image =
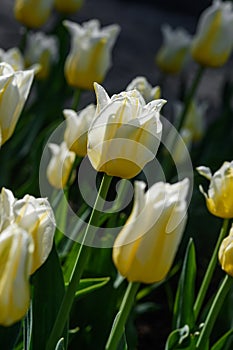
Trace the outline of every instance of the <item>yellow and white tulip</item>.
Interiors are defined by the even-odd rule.
[[[95,84],[95,88],[97,99],[97,110],[95,118],[89,129],[88,136],[88,156],[93,167],[98,171],[104,172],[109,175],[116,176],[123,178],[131,178],[135,176],[142,170],[145,165],[155,157],[160,141],[162,129],[162,125],[160,119],[160,110],[165,102],[164,100],[155,100],[146,104],[141,94],[136,90],[129,91],[114,95],[110,98],[102,86]]]
[[[135,183],[135,196],[133,208],[130,216],[114,242],[113,251],[113,260],[116,267],[122,276],[126,277],[131,282],[153,283],[161,281],[165,278],[171,267],[177,250],[182,237],[186,222],[187,203],[186,199],[189,187],[189,183],[188,178],[174,184],[159,182],[153,185],[146,193],[144,192],[146,183],[137,181]]]

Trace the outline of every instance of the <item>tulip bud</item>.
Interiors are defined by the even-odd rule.
[[[161,91],[159,86],[152,87],[145,77],[139,76],[132,80],[130,84],[126,87],[126,91],[134,90],[135,89],[139,91],[143,97],[147,104],[148,103],[155,99],[159,99],[161,96]]]
[[[186,62],[189,49],[191,41],[191,37],[186,30],[182,28],[178,28],[174,30],[168,25],[163,25],[162,28],[163,39],[163,43],[161,47],[157,53],[155,59],[157,65],[161,71],[165,73],[172,74],[179,73],[183,67]]]
[[[32,239],[34,247],[32,258],[32,263],[30,267],[29,273],[32,274],[45,262],[52,248],[55,229],[55,218],[51,206],[46,198],[36,198],[26,194],[22,199],[18,200],[14,197],[13,193],[9,189],[2,188],[0,196],[0,237],[2,231],[15,224],[26,232]]]
[[[85,108],[78,113],[73,110],[65,109],[63,113],[66,119],[66,128],[64,136],[64,139],[70,151],[74,151],[76,155],[83,157],[87,154],[87,136],[88,130],[94,118],[95,114],[96,108],[94,104],[90,104]]]
[[[17,48],[13,48],[6,51],[5,51],[2,49],[0,49],[0,62],[4,62],[10,65],[15,71],[24,69],[24,59],[19,49]]]
[[[201,14],[197,28],[197,31],[194,37],[191,49],[192,58],[201,65],[209,67],[220,67],[227,61],[231,53],[233,44],[232,40],[233,20],[232,3],[228,1],[223,2],[220,0],[215,0],[210,7],[209,7]]]
[[[228,236],[224,239],[223,240],[220,246],[219,252],[218,255],[219,261],[222,268],[226,273],[233,277],[233,226],[232,226]]]
[[[204,191],[201,185],[200,188],[205,197],[208,210],[214,215],[218,217],[225,218],[233,218],[233,161],[229,162],[224,162],[220,169],[212,175],[211,171],[208,167],[202,166],[198,167],[197,170],[198,172],[209,180],[210,180],[210,184],[208,194],[204,192]]]
[[[25,315],[29,307],[30,299],[29,276],[29,272],[31,268],[31,261],[33,250],[33,244],[30,236],[21,228],[14,224],[12,224],[6,228],[3,232],[0,233],[0,264],[1,268],[0,279],[0,324],[4,326],[9,326],[18,321]]]
[[[134,205],[130,216],[114,242],[113,251],[113,261],[122,276],[126,277],[131,282],[151,283],[158,282],[164,279],[171,267],[185,227],[187,206],[186,198],[189,186],[188,178],[171,185],[167,183],[159,182],[155,184],[144,194],[145,183],[136,181],[135,184],[135,194]]]
[[[55,0],[55,9],[59,12],[67,14],[75,13],[76,12],[82,7],[84,0]]]
[[[59,145],[52,143],[48,144],[52,154],[52,157],[48,165],[47,172],[47,177],[50,184],[54,187],[58,189],[60,189],[64,188],[67,183],[68,180],[75,160],[75,153],[70,151],[69,150],[65,142],[63,142]]]
[[[64,24],[68,29],[71,35],[71,50],[65,62],[65,75],[69,85],[83,89],[93,90],[93,83],[96,82],[101,83],[104,79],[111,65],[111,53],[112,49],[121,28],[117,25],[110,25],[100,30],[100,24],[98,20],[91,20],[82,24],[82,26],[76,23],[69,21],[64,21]]]
[[[21,112],[28,96],[33,79],[34,74],[33,70],[17,71],[16,73],[13,69],[9,64],[5,63],[0,63],[0,145],[2,145],[12,136]]]
[[[42,26],[48,19],[51,13],[53,5],[54,0],[15,0],[14,9],[15,18],[27,27],[32,28],[38,28]]]
[[[95,84],[95,88],[97,99],[97,113],[88,133],[88,156],[94,168],[98,171],[102,171],[109,175],[125,178],[131,178],[135,176],[142,170],[145,165],[155,157],[157,150],[159,146],[162,129],[162,125],[160,121],[160,110],[165,102],[164,100],[154,100],[146,105],[144,100],[140,93],[136,90],[121,93],[117,95],[112,95],[111,100],[101,85]]]
[[[25,63],[28,67],[32,66],[39,65],[38,71],[36,75],[37,79],[46,79],[49,75],[52,64],[57,61],[58,57],[58,42],[57,37],[50,35],[46,35],[42,32],[38,32],[34,33],[30,32],[27,37],[25,52]]]

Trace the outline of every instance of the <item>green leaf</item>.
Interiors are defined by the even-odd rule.
[[[181,345],[183,341],[189,338],[189,329],[188,325],[185,325],[185,326],[179,329],[177,329],[170,333],[165,346],[165,350],[171,350],[175,349],[178,345]]]
[[[193,312],[194,298],[195,285],[196,273],[196,265],[195,248],[192,238],[190,240],[187,247],[182,270],[178,286],[174,308],[174,317],[173,324],[177,329],[187,325],[191,328],[194,326],[194,316]]]
[[[53,248],[47,260],[34,275],[32,280],[34,288],[33,293],[33,300],[32,307],[33,317],[32,340],[32,349],[36,350],[46,349],[46,341],[48,340],[52,327],[54,323],[63,297],[65,290],[63,276],[59,259],[57,253],[55,245],[53,245]],[[63,334],[66,340],[66,334],[67,330],[65,329]]]
[[[96,290],[102,287],[108,283],[110,279],[110,277],[104,277],[102,278],[91,278],[81,279],[76,293],[75,296],[79,298]]]
[[[58,342],[56,346],[55,350],[65,350],[64,343],[64,338],[61,338]]]
[[[227,342],[233,334],[233,329],[230,330],[223,335],[211,348],[211,350],[224,350]]]

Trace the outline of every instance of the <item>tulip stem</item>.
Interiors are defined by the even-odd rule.
[[[28,31],[29,31],[28,27],[24,26],[22,27],[21,28],[21,40],[19,46],[19,48],[22,54],[24,54],[25,49],[27,42]]]
[[[184,124],[187,113],[191,102],[195,94],[197,88],[202,76],[204,71],[204,67],[203,66],[199,66],[195,77],[190,88],[190,89],[185,97],[184,102],[184,107],[179,118],[178,123],[176,127],[178,131],[180,131]]]
[[[75,89],[73,96],[72,107],[72,109],[76,111],[77,110],[80,99],[81,94],[82,90],[80,88],[76,88],[78,89]]]
[[[141,283],[137,282],[129,282],[128,286],[124,295],[119,311],[116,316],[107,342],[106,345],[105,350],[116,350],[123,334],[125,327],[126,322],[134,302],[136,294]]]
[[[207,343],[209,339],[211,332],[223,303],[232,285],[233,280],[231,276],[227,275],[226,275],[221,284],[213,301],[211,305],[211,307],[207,315],[204,325],[202,329],[196,345],[196,349],[205,349]]]
[[[207,290],[208,288],[216,266],[218,257],[218,253],[220,245],[224,237],[226,236],[228,227],[229,219],[224,219],[222,227],[213,253],[207,269],[203,280],[198,294],[194,305],[194,316],[196,321],[197,319],[200,311],[204,300],[206,295]]]
[[[85,245],[87,237],[89,233],[89,229],[95,225],[98,230],[98,221],[100,213],[99,202],[100,199],[105,199],[112,179],[112,177],[104,174],[102,180],[96,200],[92,210],[92,212],[84,234],[83,240],[78,253],[73,269],[70,279],[69,283],[64,296],[55,322],[50,335],[46,348],[46,350],[54,350],[58,341],[60,339],[66,323],[68,319],[73,302],[79,283],[81,277],[83,272],[90,253],[92,248],[93,247]]]

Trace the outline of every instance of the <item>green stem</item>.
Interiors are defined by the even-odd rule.
[[[73,97],[72,106],[71,108],[74,110],[78,110],[77,109],[79,103],[82,90],[80,88],[76,88],[78,89],[75,89]]]
[[[100,199],[105,199],[112,179],[113,178],[105,174],[104,174],[99,190],[88,224],[85,231],[84,237],[77,256],[76,261],[74,265],[69,284],[67,288],[61,305],[55,322],[50,335],[46,348],[46,350],[54,350],[58,341],[59,340],[64,329],[66,323],[68,319],[78,285],[90,253],[91,247],[85,245],[86,239],[88,235],[90,227],[98,225],[98,220],[100,213],[100,209],[96,209]]]
[[[181,114],[179,118],[178,125],[176,126],[178,131],[180,131],[184,124],[187,113],[191,102],[195,94],[197,88],[202,76],[204,71],[204,67],[203,66],[199,66],[195,77],[189,90],[185,98],[184,105],[184,107]]]
[[[224,219],[222,227],[220,232],[219,237],[217,242],[213,253],[207,269],[203,280],[197,297],[194,306],[194,316],[196,321],[197,319],[200,311],[204,300],[206,295],[207,290],[209,286],[214,271],[217,264],[218,258],[218,253],[220,245],[223,239],[226,235],[228,227],[229,219]]]
[[[117,314],[112,327],[108,340],[106,344],[105,350],[116,350],[123,334],[126,322],[134,302],[136,294],[141,283],[137,282],[129,282],[128,286],[121,304],[118,314]]]
[[[20,42],[19,47],[20,50],[22,54],[24,53],[27,41],[27,36],[29,31],[28,27],[22,27],[21,30],[22,28],[22,33]]]
[[[232,285],[233,278],[228,275],[226,275],[214,299],[210,309],[208,313],[203,327],[199,337],[196,345],[196,349],[204,349],[209,338],[217,317],[224,301]]]

